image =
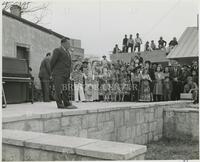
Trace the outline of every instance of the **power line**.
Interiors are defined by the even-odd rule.
[[[170,13],[171,12],[176,8],[181,1],[182,0],[177,0],[179,1],[175,3],[172,7],[173,8],[171,8],[162,16],[161,17],[150,29],[151,30],[147,30],[149,31],[144,34],[146,36],[148,36],[151,32],[152,34],[153,29],[154,31],[158,25],[167,17]]]

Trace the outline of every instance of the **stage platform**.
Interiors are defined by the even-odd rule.
[[[149,102],[88,102],[80,103],[73,102],[71,103],[79,108],[77,109],[59,109],[56,107],[56,103],[53,101],[48,103],[40,102],[36,102],[32,104],[31,103],[13,104],[9,104],[6,108],[2,109],[2,116],[3,120],[7,118],[17,118],[17,117],[37,115],[44,114],[58,113],[67,112],[76,112],[84,110],[93,111],[104,111],[112,109],[112,110],[116,109],[133,108],[140,108],[156,106],[161,105],[159,106],[166,105],[176,105],[188,103],[190,108],[198,109],[198,105],[189,104],[192,101],[177,101]]]

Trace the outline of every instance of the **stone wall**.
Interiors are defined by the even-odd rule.
[[[168,138],[174,138],[181,139],[190,138],[194,140],[199,140],[199,110],[197,109],[190,109],[192,108],[184,109],[177,109],[173,108],[175,109],[165,109],[164,112],[164,128],[163,135]]]
[[[47,133],[54,134],[89,138],[129,143],[142,144],[146,144],[152,141],[156,141],[164,136],[169,137],[182,137],[185,133],[185,135],[189,135],[196,139],[197,139],[199,134],[198,131],[199,130],[198,125],[199,118],[198,117],[199,112],[198,109],[189,107],[192,104],[185,102],[161,102],[157,103],[142,104],[135,106],[122,107],[122,106],[117,107],[97,108],[80,109],[72,110],[62,110],[61,112],[57,112],[41,114],[26,115],[19,117],[13,118],[3,118],[3,129],[12,129]],[[164,135],[163,132],[163,126],[164,128]]]
[[[80,161],[97,160],[144,160],[146,150],[146,146],[141,145],[129,144],[115,142],[105,141],[75,137],[62,136],[43,133],[30,132],[26,131],[7,130],[3,130],[3,135],[2,160],[5,161],[72,161],[76,160]]]
[[[7,119],[3,119],[3,129],[13,129],[29,131],[42,132],[61,135],[73,136],[91,138],[96,139],[100,139],[110,141],[114,141],[139,144],[145,144],[151,141],[156,141],[162,137],[163,127],[163,108],[166,106],[159,104],[152,104],[148,105],[144,105],[141,107],[117,107],[113,108],[81,110],[69,110],[61,112],[56,113],[28,116],[23,116],[20,118],[16,118],[15,121]]]

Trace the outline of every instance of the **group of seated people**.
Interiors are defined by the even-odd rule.
[[[81,65],[76,66],[75,70],[77,74],[72,74],[72,80],[74,80],[75,94],[75,99],[78,103],[80,96],[80,101],[113,101],[111,102],[120,101],[143,101],[147,102],[154,101],[159,101],[180,100],[180,93],[189,93],[189,92],[193,94],[194,103],[198,103],[198,63],[195,61],[191,66],[185,65],[167,66],[163,67],[162,65],[154,63],[153,64],[149,61],[143,61],[143,58],[138,54],[128,63],[123,62],[118,60],[117,62],[110,62],[105,58],[100,62],[85,62]],[[80,79],[76,79],[78,75]]]
[[[135,39],[132,38],[132,34],[131,34],[128,39],[126,34],[123,40],[122,46],[122,50],[119,49],[118,44],[116,44],[114,48],[112,53],[114,54],[119,53],[128,53],[130,48],[130,52],[136,51],[137,48],[139,53],[140,52],[142,41],[142,40],[139,35],[139,33],[137,33]],[[168,54],[177,44],[178,46],[178,42],[175,36],[169,43],[169,45],[167,48],[167,42],[162,38],[164,37],[160,37],[159,42],[158,40],[158,45],[157,47],[153,39],[150,44],[149,41],[146,42],[144,46],[144,51],[162,50],[164,49]]]
[[[145,51],[150,51],[157,50],[161,50],[163,49],[167,51],[168,54],[172,48],[173,49],[177,44],[178,46],[178,43],[176,37],[175,37],[169,42],[169,46],[167,48],[167,43],[161,36],[158,42],[158,46],[157,48],[155,43],[154,40],[151,40],[151,44],[150,45],[148,40],[145,44],[144,52]]]

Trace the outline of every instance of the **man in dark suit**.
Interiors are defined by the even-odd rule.
[[[49,96],[49,85],[51,73],[50,62],[50,55],[52,54],[48,53],[47,53],[45,58],[42,61],[40,66],[39,77],[40,79],[42,92],[43,96],[43,100],[44,102],[48,102],[50,101]]]
[[[170,77],[172,80],[172,85],[173,89],[172,87],[172,92],[171,96],[172,100],[180,100],[180,94],[182,89],[181,78],[181,70],[179,66],[174,66],[171,72],[170,73]]]
[[[69,101],[68,92],[68,84],[70,76],[70,74],[72,70],[72,64],[71,55],[69,51],[70,49],[70,39],[68,38],[63,38],[61,41],[61,47],[57,48],[53,51],[53,54],[50,63],[52,72],[52,76],[54,81],[55,87],[55,91],[56,95],[55,98],[57,105],[57,107],[62,109],[66,108],[70,109],[72,108],[76,108],[74,105],[73,107]],[[62,91],[62,96],[61,94]]]

